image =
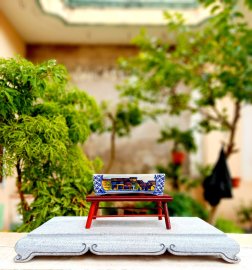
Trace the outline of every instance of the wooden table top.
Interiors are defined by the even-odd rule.
[[[99,202],[104,201],[143,201],[162,202],[168,202],[173,200],[173,198],[169,195],[146,195],[142,194],[120,195],[114,195],[108,194],[106,195],[90,195],[86,197],[86,201],[88,202],[92,202],[99,201]]]

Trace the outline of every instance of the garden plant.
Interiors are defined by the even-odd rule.
[[[99,161],[90,161],[84,154],[78,144],[85,142],[91,132],[96,130],[100,125],[100,112],[96,103],[86,92],[80,90],[69,83],[69,75],[65,67],[52,60],[36,65],[20,57],[12,59],[0,59],[0,144],[2,151],[0,157],[0,175],[16,175],[16,185],[20,200],[19,209],[23,224],[19,227],[19,231],[30,231],[55,216],[76,215],[84,215],[88,213],[89,207],[85,200],[85,195],[92,191],[92,175],[99,166]],[[32,194],[32,200],[27,200],[27,194]]]
[[[252,103],[252,30],[247,24],[244,16],[237,7],[238,1],[232,0],[217,1],[213,0],[201,1],[204,6],[211,9],[211,16],[198,26],[189,26],[181,14],[164,12],[167,22],[168,41],[151,37],[144,31],[134,39],[134,43],[139,49],[139,54],[131,59],[120,59],[120,66],[126,75],[126,79],[119,87],[120,94],[127,97],[132,101],[136,100],[144,107],[149,106],[149,111],[156,115],[182,116],[186,113],[199,115],[199,121],[193,125],[193,131],[201,132],[205,134],[215,131],[223,132],[226,139],[223,143],[226,157],[227,159],[239,150],[235,142],[235,138],[239,121],[241,117],[241,110],[244,105]],[[177,127],[169,126],[165,133],[169,134]],[[244,1],[250,9],[252,1]],[[226,102],[230,104],[231,109],[225,106]]]

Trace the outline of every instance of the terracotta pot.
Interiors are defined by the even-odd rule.
[[[232,187],[235,188],[239,187],[240,185],[240,181],[241,181],[240,177],[233,177],[232,180]]]
[[[172,152],[172,162],[175,164],[182,164],[184,162],[185,158],[185,153],[183,152]]]

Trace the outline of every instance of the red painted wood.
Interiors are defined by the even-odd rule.
[[[163,203],[163,208],[165,220],[166,226],[167,229],[171,229],[170,221],[169,216],[168,208],[167,203]]]
[[[171,196],[167,195],[153,196],[155,195],[140,195],[130,196],[120,195],[122,196],[114,195],[103,195],[99,196],[93,195],[91,195],[86,197],[86,201],[88,202],[97,201],[101,202],[102,201],[149,201],[156,202],[160,201],[163,202],[167,202],[172,201],[173,198]]]
[[[95,211],[95,210],[97,206],[97,202],[92,202],[89,212],[86,224],[86,229],[89,229],[91,227],[92,221]]]
[[[161,201],[159,201],[157,202],[158,210],[158,219],[161,220],[162,220],[162,211],[163,213],[162,205]]]
[[[158,208],[159,207],[153,208],[147,208],[135,207],[131,206],[133,207],[116,207],[116,209],[133,210],[131,209],[138,210],[157,210]],[[115,207],[99,207],[99,209],[115,209]]]
[[[96,218],[102,218],[117,217],[157,217],[157,214],[131,214],[123,215],[125,214],[121,215],[120,214],[116,215],[108,215],[96,216]],[[165,216],[163,215],[162,215],[163,217]]]
[[[94,213],[93,218],[94,219],[96,219],[97,214],[99,207],[99,203],[98,201],[95,205]]]
[[[138,194],[136,195],[100,195],[102,196],[95,195],[91,195],[86,197],[87,202],[91,202],[91,205],[89,213],[86,224],[86,228],[89,229],[92,223],[92,219],[100,218],[115,217],[144,217],[148,216],[149,217],[158,217],[159,220],[161,220],[163,216],[165,218],[166,228],[169,229],[171,228],[167,203],[173,200],[172,196],[166,195],[162,195],[158,196],[152,195],[143,195]],[[158,213],[153,215],[145,214],[122,215],[105,215],[99,216],[97,215],[98,209],[104,209],[112,207],[99,207],[99,202],[109,202],[124,201],[138,201],[157,202],[157,207]],[[136,209],[133,207],[114,207],[120,209]],[[138,209],[144,209],[142,208],[135,208]]]

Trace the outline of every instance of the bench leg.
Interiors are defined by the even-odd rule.
[[[167,229],[171,229],[171,227],[169,215],[167,203],[163,203],[163,207],[165,219],[166,227]]]
[[[91,227],[92,221],[95,211],[97,203],[98,202],[92,202],[91,205],[88,216],[86,223],[86,229],[89,229]]]
[[[93,219],[96,219],[97,214],[99,207],[99,202],[97,202],[95,207]]]
[[[162,204],[159,200],[159,202],[157,202],[158,210],[158,219],[161,220],[162,220]]]

